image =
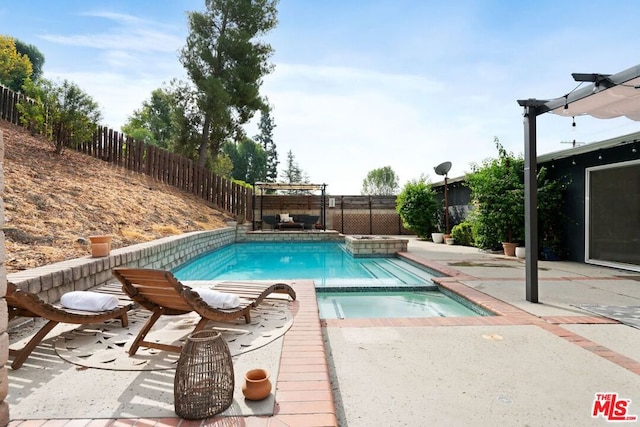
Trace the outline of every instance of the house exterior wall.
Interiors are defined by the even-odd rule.
[[[549,171],[549,177],[558,179],[565,177],[571,181],[564,197],[564,201],[561,211],[566,218],[562,232],[562,238],[566,252],[566,258],[572,261],[585,262],[586,237],[586,214],[585,210],[586,182],[586,169],[595,166],[609,165],[617,163],[640,159],[640,145],[626,144],[618,146],[589,152],[556,160],[549,161],[539,164],[546,166]],[[625,193],[625,182],[620,182],[617,186],[620,190],[618,197],[635,197],[638,196]],[[640,215],[640,213],[630,213],[630,215]],[[632,152],[635,147],[636,152]]]

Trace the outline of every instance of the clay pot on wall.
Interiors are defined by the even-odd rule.
[[[433,243],[437,243],[439,244],[444,242],[444,233],[432,233],[432,239]]]
[[[515,248],[515,256],[522,259],[526,257],[526,248],[522,246],[519,246]]]
[[[101,257],[108,256],[111,248],[112,236],[108,235],[103,235],[99,236],[88,236],[91,243],[92,257]]]
[[[242,392],[247,400],[261,400],[269,396],[272,386],[269,377],[269,372],[264,369],[255,369],[248,371],[245,375],[245,382],[242,387]]]

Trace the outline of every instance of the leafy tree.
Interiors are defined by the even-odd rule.
[[[515,156],[504,149],[496,137],[494,141],[498,150],[498,158],[485,160],[481,165],[472,165],[472,173],[467,175],[466,182],[471,191],[471,196],[476,208],[470,219],[473,225],[477,246],[486,249],[498,249],[503,241],[516,242],[524,240],[524,161],[522,156]],[[541,246],[548,246],[558,250],[559,246],[560,229],[565,218],[561,213],[562,194],[570,182],[564,178],[554,180],[548,179],[546,168],[540,167],[536,176],[538,191],[538,208],[539,242]]]
[[[227,154],[221,153],[209,162],[208,167],[212,172],[216,174],[224,177],[230,179],[233,168],[233,164],[230,158]]]
[[[18,39],[14,39],[16,49],[19,54],[26,55],[31,63],[32,67],[32,72],[30,76],[29,76],[32,80],[36,80],[42,76],[44,63],[45,63],[45,58],[41,51],[35,46],[30,44],[25,43]]]
[[[275,142],[273,140],[273,130],[276,126],[273,121],[270,115],[270,109],[264,109],[261,114],[259,125],[260,134],[254,138],[257,142],[261,144],[267,156],[266,175],[265,182],[277,182],[278,173],[277,169],[279,164],[278,155]]]
[[[166,149],[170,147],[175,140],[174,118],[177,110],[176,100],[173,94],[167,89],[160,88],[152,91],[150,99],[144,101],[141,108],[134,111],[133,115],[129,117],[125,125],[122,126],[122,131],[129,136],[135,139]]]
[[[32,131],[42,133],[54,143],[56,154],[61,154],[65,147],[74,146],[92,138],[101,117],[98,105],[93,99],[75,84],[66,80],[59,82],[53,82],[45,79],[41,79],[36,82],[29,81],[24,85],[25,93],[30,100],[22,100],[20,105],[21,119],[25,125],[31,127]]]
[[[267,156],[261,145],[248,138],[244,138],[238,145],[228,140],[223,147],[223,153],[227,155],[233,164],[233,168],[231,172],[232,179],[243,181],[253,185],[257,182],[264,181],[266,177],[267,163]]]
[[[438,203],[435,197],[435,193],[430,184],[426,182],[426,178],[422,177],[418,180],[415,180],[407,183],[398,195],[396,199],[396,211],[400,216],[405,227],[414,231],[418,237],[425,238],[436,228],[436,212],[438,208]]]
[[[272,55],[272,49],[269,44],[262,42],[258,39],[277,25],[277,0],[205,0],[206,11],[188,13],[190,33],[181,52],[180,59],[197,91],[196,104],[202,115],[202,121],[199,125],[200,139],[198,150],[198,162],[202,167],[206,164],[208,151],[215,157],[226,139],[233,137],[240,141],[244,135],[241,125],[250,120],[256,110],[265,108],[265,104],[259,93],[262,78],[273,70],[267,59]]]
[[[371,170],[363,181],[363,184],[361,192],[362,195],[379,195],[384,196],[396,194],[399,188],[399,179],[393,170],[389,165],[378,169]]]
[[[14,91],[19,92],[26,81],[33,74],[33,67],[27,55],[22,54],[17,51],[14,39],[10,37],[0,35],[0,82]]]
[[[494,142],[498,151],[498,157],[494,159],[487,159],[480,165],[472,164],[472,172],[466,176],[466,183],[471,190],[471,198],[476,205],[478,226],[478,245],[482,248],[496,249],[500,247],[501,242],[509,242],[520,241],[524,239],[524,160],[521,155],[517,157],[505,150],[496,137]]]

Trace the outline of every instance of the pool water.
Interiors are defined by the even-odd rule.
[[[180,280],[280,280],[313,279],[316,287],[341,287],[364,286],[376,287],[433,286],[431,280],[437,273],[418,268],[397,258],[355,258],[344,249],[344,245],[332,242],[298,243],[252,243],[233,244],[200,256],[177,268],[172,272]]]
[[[481,311],[474,311],[463,304],[441,293],[431,279],[440,275],[434,271],[428,271],[396,258],[355,258],[345,250],[343,244],[332,242],[268,242],[235,243],[202,255],[172,270],[174,274],[180,281],[211,280],[292,280],[305,279],[314,281],[321,318],[381,318],[478,316]]]
[[[317,295],[320,317],[324,319],[365,318],[388,318],[447,317],[478,316],[478,313],[437,291],[410,291],[406,292],[400,291],[379,291],[375,292],[318,292]]]

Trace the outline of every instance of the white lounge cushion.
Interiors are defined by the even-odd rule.
[[[197,288],[193,289],[207,304],[213,308],[226,309],[237,308],[240,304],[240,298],[236,295],[228,293],[225,293],[205,288]]]
[[[62,295],[60,302],[63,307],[70,309],[95,312],[99,312],[113,310],[119,306],[119,302],[116,296],[96,292],[86,291],[72,291]]]

